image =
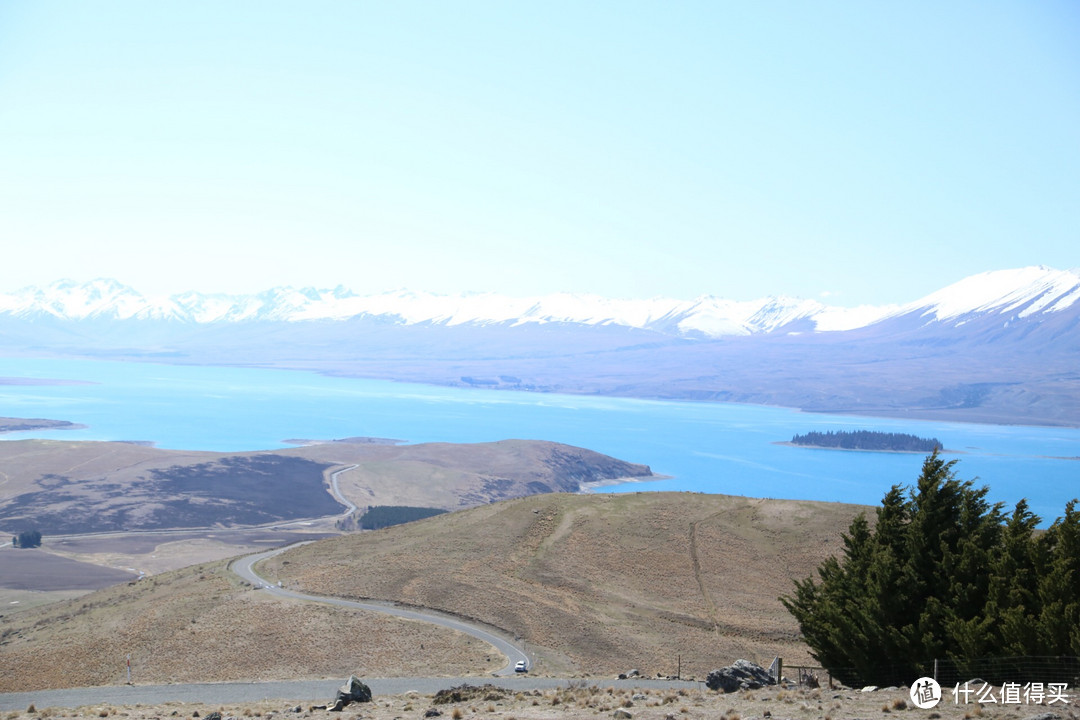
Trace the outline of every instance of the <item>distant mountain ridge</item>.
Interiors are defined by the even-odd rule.
[[[379,318],[399,325],[508,325],[562,323],[589,326],[613,325],[657,332],[667,336],[708,338],[789,332],[833,332],[859,329],[897,317],[914,316],[924,320],[961,323],[970,315],[1030,317],[1066,311],[1080,301],[1080,270],[1056,270],[1042,266],[982,273],[960,281],[916,301],[902,305],[845,308],[825,305],[817,301],[781,296],[739,302],[706,295],[690,301],[665,298],[618,300],[595,295],[562,293],[535,297],[512,297],[491,293],[448,295],[403,291],[361,296],[344,287],[329,289],[278,287],[253,295],[210,294],[187,292],[164,298],[149,298],[114,280],[100,279],[82,283],[62,279],[43,288],[31,287],[0,294],[0,314],[22,319],[97,320],[149,320],[187,323],[340,321],[358,318]]]
[[[1013,424],[1080,425],[1080,271],[1030,267],[977,274],[907,304],[883,307],[833,308],[812,300],[778,297],[742,302],[705,297],[694,300],[614,300],[592,295],[561,294],[514,299],[491,293],[447,296],[403,291],[363,296],[341,287],[331,290],[277,288],[254,295],[184,293],[167,298],[147,298],[114,280],[68,281],[0,295],[0,354],[27,357],[66,357],[300,369],[340,375],[465,387],[779,405],[813,411]]]

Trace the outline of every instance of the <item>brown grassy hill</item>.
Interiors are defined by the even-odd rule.
[[[264,572],[310,592],[392,600],[433,607],[481,620],[524,638],[537,657],[536,672],[610,675],[636,667],[646,674],[675,674],[681,654],[683,676],[698,676],[740,657],[766,663],[779,654],[790,665],[809,659],[793,622],[776,598],[840,547],[840,532],[862,508],[856,506],[680,493],[635,493],[620,495],[543,495],[482,506],[388,529],[339,537],[296,548],[268,562]],[[183,569],[0,618],[0,691],[123,682],[122,657],[131,652],[136,682],[211,681],[339,676],[354,672],[371,676],[483,674],[501,664],[488,646],[426,624],[389,619],[378,615],[281,600],[242,585],[220,562]]]
[[[119,684],[125,681],[125,658],[130,653],[133,682],[153,684],[181,682],[347,677],[351,672],[367,675],[456,675],[491,671],[503,666],[504,659],[485,643],[426,623],[394,619],[380,614],[343,611],[320,605],[279,599],[241,583],[221,561],[192,567],[101,590],[79,598],[0,617],[0,692]]]
[[[652,476],[648,467],[624,462],[589,450],[550,442],[518,440],[476,444],[436,443],[398,446],[356,442],[331,442],[290,449],[239,453],[176,451],[116,442],[73,442],[26,440],[0,443],[0,530],[9,534],[35,528],[47,535],[124,530],[254,525],[339,514],[343,508],[329,493],[326,475],[337,467],[358,465],[340,477],[340,491],[357,505],[415,505],[455,509],[512,497],[551,491],[577,491],[582,484],[619,478]]]
[[[341,537],[300,547],[267,562],[264,573],[306,592],[352,598],[377,598],[436,608],[483,621],[522,637],[539,652],[538,671],[612,674],[635,667],[647,673],[676,674],[680,654],[683,674],[701,677],[711,669],[740,657],[767,663],[778,654],[789,663],[810,662],[794,621],[776,598],[792,590],[792,580],[809,576],[824,558],[840,551],[840,533],[863,508],[859,506],[682,493],[634,493],[614,495],[546,495],[508,501],[384,530]]]

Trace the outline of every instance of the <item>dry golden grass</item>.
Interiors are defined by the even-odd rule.
[[[708,671],[740,657],[766,664],[778,654],[790,665],[811,663],[794,622],[776,598],[792,590],[792,580],[810,575],[825,556],[839,551],[841,531],[862,508],[850,505],[766,500],[687,493],[633,493],[617,495],[545,495],[496,503],[380,531],[343,536],[294,549],[267,562],[261,572],[309,593],[390,600],[440,609],[487,623],[523,638],[537,658],[534,673],[609,676],[637,667],[644,675],[675,675],[681,659],[682,676],[703,678]],[[482,674],[501,667],[502,659],[488,646],[455,633],[378,615],[281,600],[242,585],[218,562],[167,573],[0,619],[0,691],[122,683],[124,655],[130,653],[137,683],[311,678],[315,677]]]
[[[75,599],[0,619],[0,692],[113,684],[125,681],[124,658],[130,653],[134,680],[145,683],[345,677],[350,674],[431,675],[493,671],[505,662],[490,646],[456,632],[376,614],[339,610],[321,605],[282,600],[240,584],[222,563],[211,563],[111,588]]]
[[[850,505],[766,500],[686,493],[631,493],[618,495],[546,495],[498,503],[377,532],[342,537],[295,549],[267,562],[264,573],[304,592],[352,598],[375,598],[431,607],[476,619],[524,638],[539,655],[536,672],[607,675],[637,667],[645,674],[675,675],[681,654],[682,675],[702,677],[710,670],[740,657],[766,664],[779,654],[790,664],[812,664],[793,620],[777,599],[792,590],[792,580],[809,576],[824,558],[840,550],[840,532],[862,508]]]

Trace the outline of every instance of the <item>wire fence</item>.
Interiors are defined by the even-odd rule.
[[[952,687],[966,683],[977,685],[984,683],[999,687],[1008,684],[1063,684],[1074,689],[1080,689],[1080,656],[1013,656],[992,658],[934,659],[918,663],[914,666],[883,663],[878,664],[873,675],[867,675],[865,669],[833,667],[782,665],[783,676],[790,682],[809,687],[832,686],[838,683],[854,687],[870,685],[893,684],[909,685],[921,677],[932,677],[943,687]]]
[[[1065,683],[1074,687],[1080,684],[1080,658],[1073,656],[1016,656],[1010,657],[967,659],[938,659],[925,665],[925,676],[932,677],[943,686],[950,686],[976,679],[996,685],[1007,683]]]

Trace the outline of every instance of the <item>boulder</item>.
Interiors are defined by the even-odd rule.
[[[756,689],[776,683],[767,670],[756,664],[739,658],[733,665],[710,672],[706,679],[706,686],[713,690],[723,690],[726,694],[742,689]]]
[[[328,710],[338,712],[351,703],[356,702],[370,702],[372,699],[372,694],[369,687],[353,675],[348,680],[345,684],[338,689],[333,705]]]

